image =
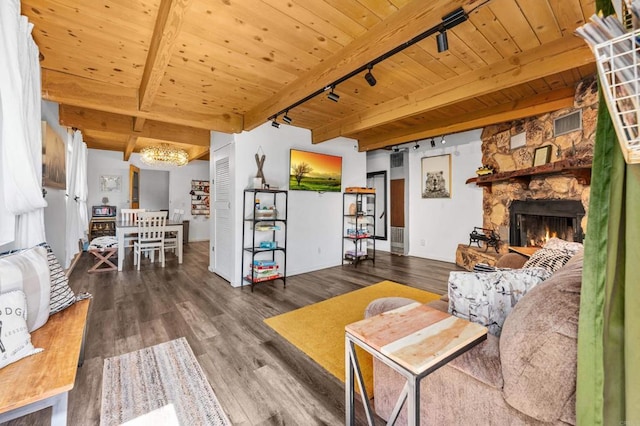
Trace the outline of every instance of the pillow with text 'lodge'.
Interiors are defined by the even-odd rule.
[[[27,305],[25,293],[21,291],[17,290],[6,293],[0,294],[0,368],[33,354],[41,352],[44,349],[38,349],[34,348],[31,342],[31,337],[27,329],[26,316],[27,318]]]
[[[46,248],[37,246],[32,248],[16,252],[0,258],[0,293],[6,293],[16,290],[23,291],[26,296],[27,304],[26,320],[29,332],[37,329],[47,322],[49,315],[50,292],[51,288],[50,274]]]

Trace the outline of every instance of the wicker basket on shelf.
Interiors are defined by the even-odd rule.
[[[594,46],[594,52],[605,98],[625,160],[629,164],[640,163],[640,30],[636,30]]]

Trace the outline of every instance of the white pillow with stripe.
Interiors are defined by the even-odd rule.
[[[49,315],[49,308],[51,285],[47,253],[45,247],[34,247],[29,249],[5,256],[0,258],[0,293],[5,293],[17,290],[23,291],[27,299],[27,326],[29,332],[37,329],[47,322]]]
[[[0,294],[0,310],[2,314],[0,321],[0,368],[27,356],[40,352],[44,349],[35,349],[31,342],[31,337],[26,328],[26,299],[25,294],[21,291],[14,291]]]

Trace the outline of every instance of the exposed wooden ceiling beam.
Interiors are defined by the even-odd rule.
[[[108,112],[145,118],[146,119],[217,131],[225,133],[236,133],[242,131],[242,116],[230,113],[211,115],[182,110],[178,107],[170,108],[161,108],[157,105],[152,112],[139,111],[138,106],[136,89],[106,83],[46,69],[42,69],[42,90],[44,99],[59,103]]]
[[[128,141],[123,154],[123,161],[129,161],[131,154],[132,153],[134,149],[138,139],[138,135],[134,134],[130,134]]]
[[[134,120],[130,117],[112,113],[98,111],[84,108],[65,105],[59,105],[59,116],[60,124],[85,130],[90,129],[132,136],[149,138],[185,144],[203,146],[208,148],[210,144],[210,131],[203,129],[160,122],[152,120],[147,120],[145,125],[141,132],[135,132]]]
[[[435,122],[427,122],[420,125],[385,133],[379,136],[359,140],[359,151],[368,151],[426,138],[480,128],[493,124],[519,119],[554,111],[573,106],[575,91],[572,87],[535,96],[525,99],[480,110],[446,120],[439,120]]]
[[[207,147],[193,147],[187,150],[187,151],[189,155],[189,161],[191,161],[199,159],[203,157],[209,153],[209,148]]]
[[[144,124],[146,120],[145,118],[138,117],[134,117],[133,120],[133,130],[137,132],[141,132],[144,127]]]
[[[175,42],[182,26],[184,16],[191,3],[191,0],[162,0],[159,8],[143,74],[139,91],[139,108],[143,111],[149,111],[159,88],[170,60]]]
[[[440,22],[443,16],[459,7],[474,5],[478,0],[434,0],[427,2],[423,0],[413,0],[388,18],[371,28],[363,35],[329,58],[320,63],[302,77],[284,87],[280,92],[254,107],[244,115],[244,130],[250,130],[264,123],[268,118],[298,101],[344,76],[350,71],[355,70],[380,56],[410,40]]]
[[[445,81],[437,85],[395,99],[312,130],[312,143],[319,143],[339,136],[352,134],[428,111],[527,82],[539,78],[559,73],[576,67],[594,62],[593,54],[582,40],[571,35],[520,53],[501,61]]]

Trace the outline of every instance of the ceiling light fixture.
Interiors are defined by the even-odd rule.
[[[327,96],[327,98],[335,102],[338,102],[340,97],[339,95],[334,92],[335,85],[330,87],[330,92]]]
[[[268,118],[268,120],[273,120],[282,114],[316,97],[328,90],[332,91],[326,96],[334,102],[338,102],[339,96],[333,91],[337,85],[365,71],[369,71],[365,74],[365,79],[370,86],[374,86],[377,82],[371,71],[373,66],[431,36],[438,33],[437,42],[440,50],[440,44],[444,42],[443,47],[448,47],[447,38],[445,31],[453,28],[468,19],[468,14],[461,6],[459,8],[448,14],[442,17],[441,22],[394,48],[352,71],[340,78],[308,95]],[[488,2],[483,2],[469,11],[470,14]]]
[[[420,145],[416,142],[413,148],[415,150],[419,149],[420,147]]]
[[[437,48],[438,52],[440,53],[444,52],[448,50],[448,40],[446,30],[443,31],[436,36]]]
[[[370,64],[368,66],[368,71],[364,76],[364,77],[368,84],[372,87],[376,85],[377,81],[375,77],[373,75],[371,71],[372,71],[373,66],[374,65]]]
[[[398,146],[394,146],[392,149],[394,153],[395,152],[396,153],[400,151],[399,147]]]
[[[435,148],[436,144],[434,139],[432,137],[430,141],[430,146],[433,148]]]
[[[159,146],[151,146],[141,149],[140,153],[142,162],[148,165],[157,166],[175,166],[179,167],[187,164],[189,160],[188,154],[185,150],[171,146],[167,144],[163,144]]]
[[[286,124],[291,124],[292,120],[288,115],[288,111],[286,111],[282,119]]]
[[[446,144],[446,141],[444,135],[442,135],[441,144]]]
[[[280,126],[280,124],[275,120],[277,119],[273,119],[272,124],[271,122],[272,127],[279,128]]]

